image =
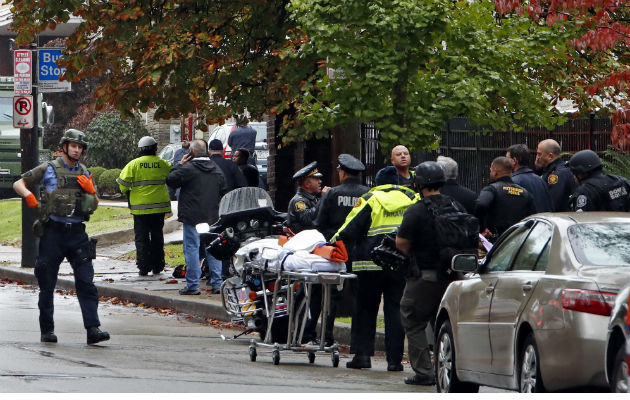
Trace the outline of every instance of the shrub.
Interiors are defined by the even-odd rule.
[[[624,177],[630,180],[630,158],[628,158],[628,154],[618,149],[611,146],[608,146],[607,150],[606,150],[602,159],[602,163],[604,164],[604,172],[610,174],[619,175]]]
[[[120,175],[121,169],[116,168],[112,169],[106,170],[102,172],[99,178],[99,183],[98,188],[101,194],[113,195],[120,192],[119,186],[116,180]]]
[[[98,181],[100,176],[106,169],[102,167],[98,166],[94,166],[96,167],[89,167],[88,169],[92,175],[93,176],[93,180],[96,185],[98,185]]]
[[[137,156],[138,149],[137,144],[140,138],[150,135],[138,117],[123,121],[118,113],[107,113],[98,116],[91,121],[87,128],[86,137],[89,144],[87,156],[91,164],[100,165],[106,168],[122,168],[131,160]]]

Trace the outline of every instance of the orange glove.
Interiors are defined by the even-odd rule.
[[[34,208],[38,207],[39,203],[34,194],[32,193],[29,194],[29,195],[25,197],[26,202],[29,208]]]
[[[95,194],[96,192],[93,182],[91,174],[89,178],[84,175],[81,175],[77,177],[77,181],[84,191],[85,190],[87,193],[91,194]]]

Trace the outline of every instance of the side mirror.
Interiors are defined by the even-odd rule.
[[[478,266],[477,255],[473,254],[457,254],[452,258],[451,267],[453,271],[461,272],[465,273],[474,272],[477,270]]]
[[[45,102],[42,102],[42,124],[45,126],[51,126],[54,122],[54,111],[53,106],[49,105]]]

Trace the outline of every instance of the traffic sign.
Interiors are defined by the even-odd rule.
[[[34,119],[33,100],[33,96],[29,95],[24,95],[20,96],[13,96],[13,124],[14,128],[29,129],[34,127]]]
[[[62,55],[62,49],[56,48],[40,48],[38,51],[38,74],[39,90],[42,92],[62,92],[71,90],[71,83],[68,81],[60,81],[59,76],[66,72],[65,67],[58,67],[56,62]]]
[[[14,93],[17,95],[30,95],[32,91],[32,54],[30,50],[14,50]]]

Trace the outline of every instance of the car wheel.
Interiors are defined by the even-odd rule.
[[[540,371],[540,362],[539,355],[533,333],[530,333],[526,338],[521,348],[520,357],[519,383],[520,392],[525,393],[531,393],[544,392],[544,388]]]
[[[614,361],[610,386],[611,391],[615,393],[628,393],[628,378],[629,380],[628,365],[626,359],[625,344],[618,349]]]
[[[438,335],[437,348],[437,352],[435,364],[436,387],[438,392],[449,393],[473,393],[479,391],[479,385],[472,383],[459,381],[456,374],[456,366],[455,343],[453,339],[453,335],[450,321],[446,320],[440,327]]]

